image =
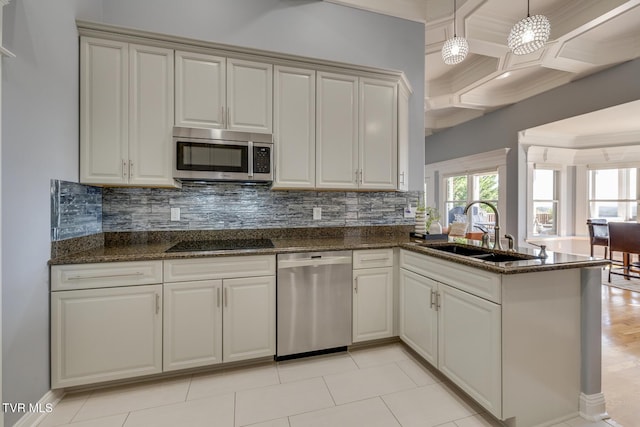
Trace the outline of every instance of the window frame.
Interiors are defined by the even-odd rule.
[[[425,180],[427,188],[426,195],[426,206],[436,206],[441,214],[445,211],[444,195],[446,190],[445,185],[444,176],[466,175],[488,171],[497,171],[499,183],[498,194],[498,209],[500,213],[500,224],[501,230],[506,231],[506,220],[508,216],[507,201],[507,156],[512,148],[506,147],[482,153],[457,158],[440,162],[436,162],[425,165]]]
[[[640,217],[638,214],[638,207],[640,207],[640,167],[635,166],[631,166],[625,163],[605,165],[588,165],[586,168],[586,214],[587,218],[595,218],[600,216],[591,216],[591,204],[601,202],[626,203],[630,207],[634,202],[636,205],[636,215],[635,222],[640,222]],[[599,199],[595,197],[596,187],[594,184],[595,174],[592,173],[601,170],[617,170],[618,174],[618,182],[619,188],[624,188],[626,193],[624,198],[610,199]],[[636,193],[634,199],[630,189],[631,183],[631,175],[628,171],[631,169],[636,169]],[[625,213],[622,221],[628,222],[632,222],[631,211]],[[618,213],[620,213],[620,207],[618,207]],[[617,216],[615,220],[619,220]]]
[[[533,163],[530,168],[528,180],[527,213],[527,235],[532,238],[551,238],[561,236],[563,231],[563,221],[561,221],[563,208],[562,188],[561,183],[564,172],[563,166],[551,164],[547,164]],[[536,216],[534,210],[535,202],[550,202],[554,206],[553,213],[553,219],[555,226],[555,234],[535,234],[535,230]],[[549,170],[553,171],[553,199],[534,199],[534,190],[533,190],[535,170]]]

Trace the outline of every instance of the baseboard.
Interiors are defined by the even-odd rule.
[[[49,390],[34,406],[40,410],[25,413],[14,425],[14,427],[33,427],[38,425],[51,410],[47,411],[48,408],[52,409],[61,401],[65,394],[63,390]]]
[[[609,417],[606,411],[604,394],[600,393],[588,395],[581,393],[580,398],[580,404],[579,406],[580,416],[585,419],[591,421],[600,421]]]

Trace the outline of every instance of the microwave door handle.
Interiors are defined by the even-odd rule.
[[[253,154],[253,143],[252,141],[248,141],[248,176],[249,178],[253,178],[254,172],[254,168],[253,161],[254,163]]]

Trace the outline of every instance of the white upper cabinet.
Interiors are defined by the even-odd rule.
[[[397,190],[397,144],[398,82],[394,81],[318,72],[316,140],[316,188],[339,189]]]
[[[126,184],[128,180],[128,138],[129,102],[128,98],[129,82],[129,48],[128,43],[90,38],[82,38],[80,56],[80,141],[80,182],[90,184]]]
[[[219,128],[258,133],[272,133],[273,66],[270,64],[176,50],[176,102],[175,125],[185,127]]]
[[[80,113],[81,118],[80,161],[80,182],[87,184],[110,185],[176,186],[172,176],[171,131],[174,103],[173,50],[84,37],[81,40]]]
[[[316,74],[313,70],[276,66],[274,73],[274,134],[276,166],[274,188],[315,188],[315,171],[316,155],[315,150]]]
[[[173,50],[132,44],[129,49],[130,57],[130,97],[129,146],[129,183],[137,185],[160,186],[173,185],[172,170],[172,119],[174,115],[174,73]]]
[[[388,81],[360,77],[359,82],[360,107],[359,112],[359,154],[360,173],[359,189],[382,189],[395,190],[397,186],[397,108],[398,93],[396,81]]]
[[[316,134],[316,188],[346,189],[358,189],[358,184],[358,82],[358,78],[354,76],[342,75],[323,72],[317,72],[317,111]]]
[[[271,64],[261,63],[235,59],[227,59],[227,128],[233,130],[264,133],[272,133],[272,103],[273,91],[272,86],[273,68]]]
[[[398,190],[403,191],[408,191],[409,189],[408,181],[409,163],[409,91],[402,85],[400,85],[398,100]]]
[[[175,122],[176,126],[189,127],[224,128],[226,116],[226,59],[222,57],[196,53],[176,51],[175,56]]]

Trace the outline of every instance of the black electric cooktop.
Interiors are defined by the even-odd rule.
[[[228,239],[224,240],[208,240],[182,241],[174,245],[164,252],[189,252],[212,251],[229,250],[252,249],[273,248],[274,246],[270,239]]]

